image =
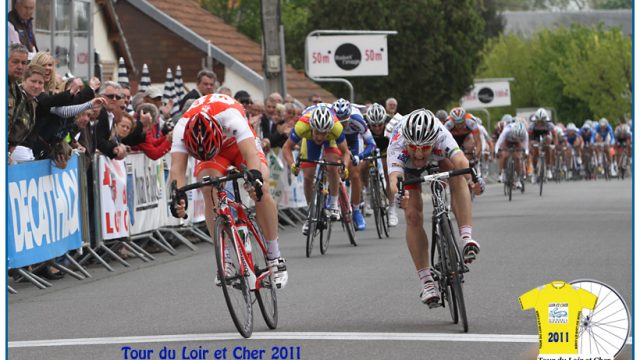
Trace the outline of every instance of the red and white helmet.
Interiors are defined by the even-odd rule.
[[[453,108],[450,112],[450,115],[454,121],[455,123],[459,124],[463,122],[464,122],[464,118],[466,114],[466,112],[464,108],[460,107],[455,107],[457,108]]]
[[[198,112],[191,117],[185,126],[184,139],[185,145],[190,155],[201,161],[209,160],[216,156],[220,151],[223,140],[223,133],[218,121],[213,118],[206,112]]]

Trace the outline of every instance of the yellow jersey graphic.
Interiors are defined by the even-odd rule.
[[[597,299],[595,295],[583,289],[575,287],[563,281],[554,281],[546,285],[531,290],[519,297],[522,310],[535,309],[538,323],[539,347],[539,354],[578,354],[578,334],[579,316],[582,309],[594,309]]]

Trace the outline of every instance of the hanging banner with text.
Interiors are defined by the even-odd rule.
[[[121,160],[116,160],[110,159],[104,156],[99,156],[99,166],[100,206],[102,233],[102,239],[107,240],[128,237],[130,224],[127,191],[127,176],[125,162]]]
[[[34,161],[8,166],[7,177],[7,254],[8,268],[17,268],[52,259],[82,245],[82,236],[80,212],[80,200],[78,176],[78,155],[74,153],[66,168],[62,169],[55,167],[50,160]]]
[[[313,35],[306,38],[306,52],[307,76],[312,77],[353,76],[388,76],[388,58],[387,35],[325,35],[321,36]]]
[[[475,83],[473,89],[461,99],[460,106],[466,109],[474,109],[494,107],[511,106],[510,87],[509,80],[497,80],[495,81],[484,81]]]
[[[135,235],[155,230],[166,224],[166,214],[163,191],[165,191],[164,166],[162,159],[156,160],[149,159],[144,153],[130,153],[125,159],[127,171],[127,193],[128,197],[127,202],[129,209],[131,227],[130,234]]]

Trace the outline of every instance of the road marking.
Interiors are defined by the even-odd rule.
[[[373,333],[351,332],[257,332],[252,335],[251,339],[256,340],[327,340],[350,341],[440,341],[463,342],[510,343],[535,343],[539,341],[537,335],[484,334],[436,333]],[[119,344],[185,342],[244,340],[238,333],[221,333],[219,334],[194,334],[147,336],[113,337],[85,338],[14,341],[8,341],[8,348],[28,348],[41,347],[64,346],[104,345]],[[626,344],[633,344],[630,336]]]

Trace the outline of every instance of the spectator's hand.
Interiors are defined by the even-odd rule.
[[[98,91],[99,87],[100,89],[101,84],[100,80],[96,77],[92,77],[89,81],[89,87],[95,91],[93,92]]]
[[[127,151],[125,145],[121,144],[114,148],[114,153],[116,161],[117,160],[121,160],[125,158],[127,154]]]
[[[81,90],[84,84],[83,84],[82,80],[78,78],[74,78],[71,82],[69,90],[72,95],[74,95]]]
[[[140,114],[140,119],[139,119],[143,125],[143,129],[145,132],[150,128],[153,123],[153,121],[152,114],[143,110],[142,110]]]
[[[97,97],[91,100],[92,107],[92,110],[96,111],[100,109],[101,107],[106,105],[106,101],[105,98],[101,97]]]
[[[172,141],[172,139],[173,131],[171,131],[165,135],[166,137],[166,142],[167,140],[170,144]]]
[[[261,146],[263,150],[264,153],[266,153],[270,151],[271,150],[270,145],[270,140],[265,138],[261,140]]]
[[[285,125],[283,133],[287,135],[288,136],[290,136],[290,134],[293,128],[291,125],[287,124],[288,125]]]
[[[71,157],[68,157],[64,154],[58,154],[56,157],[55,162],[55,166],[62,169],[65,169],[70,158]]]
[[[75,148],[75,150],[79,152],[80,153],[85,153],[87,151],[85,147],[79,144],[77,144]]]
[[[259,115],[252,116],[249,120],[250,123],[252,127],[256,128],[259,126],[261,115],[257,114]]]

